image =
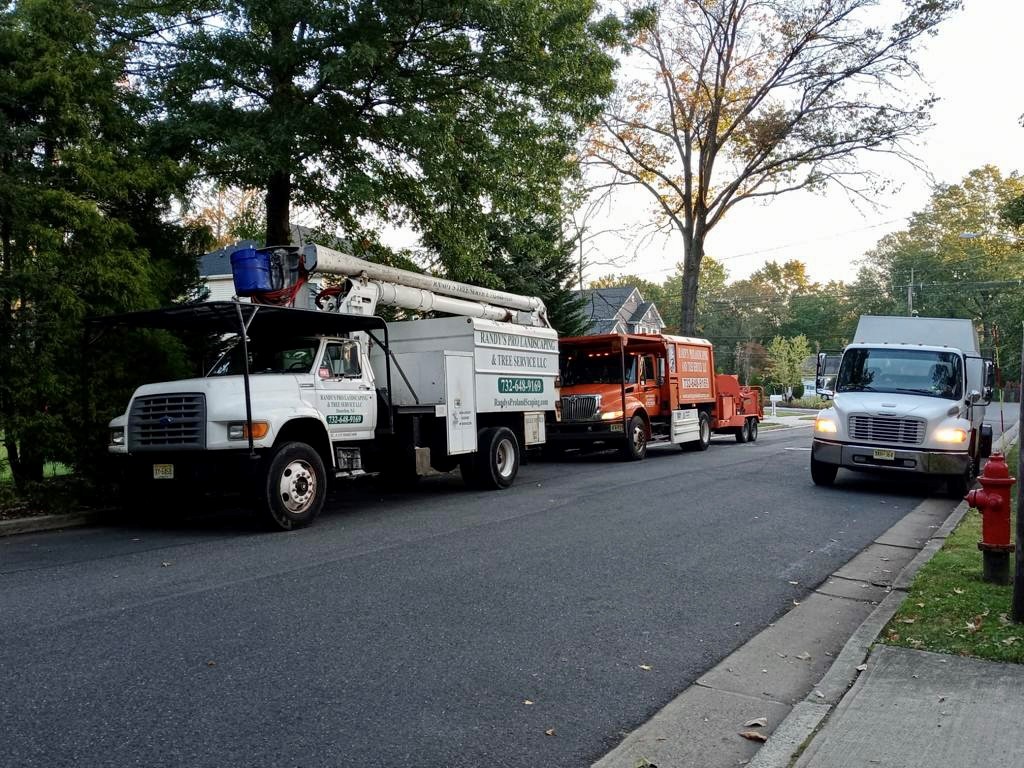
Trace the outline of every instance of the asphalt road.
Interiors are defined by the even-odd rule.
[[[835,489],[815,489],[808,475],[810,428],[762,433],[756,445],[717,437],[707,453],[685,453],[666,445],[635,465],[602,455],[524,466],[515,487],[499,494],[469,491],[456,479],[433,478],[411,493],[385,493],[371,483],[347,484],[313,528],[288,534],[261,534],[243,516],[224,514],[169,525],[86,529],[0,539],[0,766],[357,766],[361,768],[412,766],[585,766],[599,757],[730,651],[747,640],[922,500],[929,488],[842,473]]]

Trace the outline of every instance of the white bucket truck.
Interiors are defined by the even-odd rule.
[[[993,364],[980,356],[977,336],[971,320],[917,317],[861,316],[853,341],[843,352],[832,387],[818,389],[819,395],[834,398],[830,406],[820,411],[815,421],[811,461],[812,480],[819,485],[832,485],[839,469],[937,476],[945,479],[951,496],[963,497],[978,472],[980,459],[989,455],[992,441],[991,427],[982,423],[991,394]],[[819,354],[818,382],[830,380],[826,368],[833,356]]]
[[[186,499],[206,488],[249,492],[272,526],[285,530],[310,524],[323,506],[329,480],[376,471],[402,481],[430,472],[460,469],[467,482],[479,488],[502,489],[514,482],[524,448],[544,444],[546,415],[555,409],[559,346],[542,301],[371,263],[316,245],[303,248],[246,249],[232,258],[237,293],[253,301],[212,302],[99,319],[100,325],[200,332],[228,342],[228,349],[197,378],[148,384],[136,390],[124,414],[110,421],[110,453],[123,463],[135,504],[142,509],[164,498]],[[342,278],[316,298],[330,305],[321,311],[293,307],[302,300],[305,277],[317,271]],[[374,315],[378,306],[453,314],[458,316],[386,322]]]

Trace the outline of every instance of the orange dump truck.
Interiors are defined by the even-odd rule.
[[[740,385],[735,375],[714,374],[714,355],[711,343],[703,339],[664,335],[608,334],[560,339],[561,398],[556,408],[557,420],[547,426],[548,451],[570,448],[619,448],[626,459],[642,460],[651,442],[672,442],[686,449],[707,450],[712,433],[734,434],[739,443],[756,440],[759,420],[763,417],[761,389]]]

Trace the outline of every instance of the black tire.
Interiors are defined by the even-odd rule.
[[[621,448],[621,454],[625,460],[640,461],[646,457],[649,442],[648,435],[648,427],[644,418],[637,413],[629,421],[626,436]]]
[[[974,484],[975,473],[974,468],[973,460],[964,474],[948,476],[946,481],[948,497],[952,499],[963,500],[971,488]]]
[[[743,426],[736,431],[735,436],[737,442],[742,444],[750,441],[750,420],[745,418]]]
[[[836,478],[839,467],[836,465],[818,461],[812,457],[811,460],[811,475],[814,484],[820,486],[832,486]]]
[[[749,442],[756,442],[758,434],[758,419],[756,416],[749,419],[748,438]]]
[[[323,507],[327,490],[327,478],[323,462],[319,454],[310,446],[301,442],[289,442],[278,447],[269,459],[264,482],[262,505],[265,521],[272,529],[285,531],[305,527],[312,523]]]
[[[706,451],[710,445],[711,441],[711,435],[710,416],[706,411],[700,411],[698,418],[699,435],[698,440],[680,444],[683,450],[702,451]]]
[[[979,458],[989,458],[992,452],[993,436],[993,430],[991,425],[982,425],[980,430],[979,453]]]
[[[466,458],[461,464],[462,475],[467,484],[477,488],[489,490],[501,490],[511,486],[519,470],[521,451],[514,433],[506,427],[492,427],[480,431],[478,438],[478,449],[476,454]]]

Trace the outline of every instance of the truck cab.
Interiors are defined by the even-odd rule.
[[[857,339],[844,350],[831,388],[821,388],[818,392],[832,398],[830,406],[819,413],[815,421],[811,463],[812,478],[817,485],[832,485],[839,469],[934,476],[945,479],[951,496],[963,497],[977,472],[981,459],[990,454],[992,430],[982,422],[991,391],[992,364],[980,357],[970,321],[924,318],[862,318]],[[819,369],[820,377],[829,376]]]

